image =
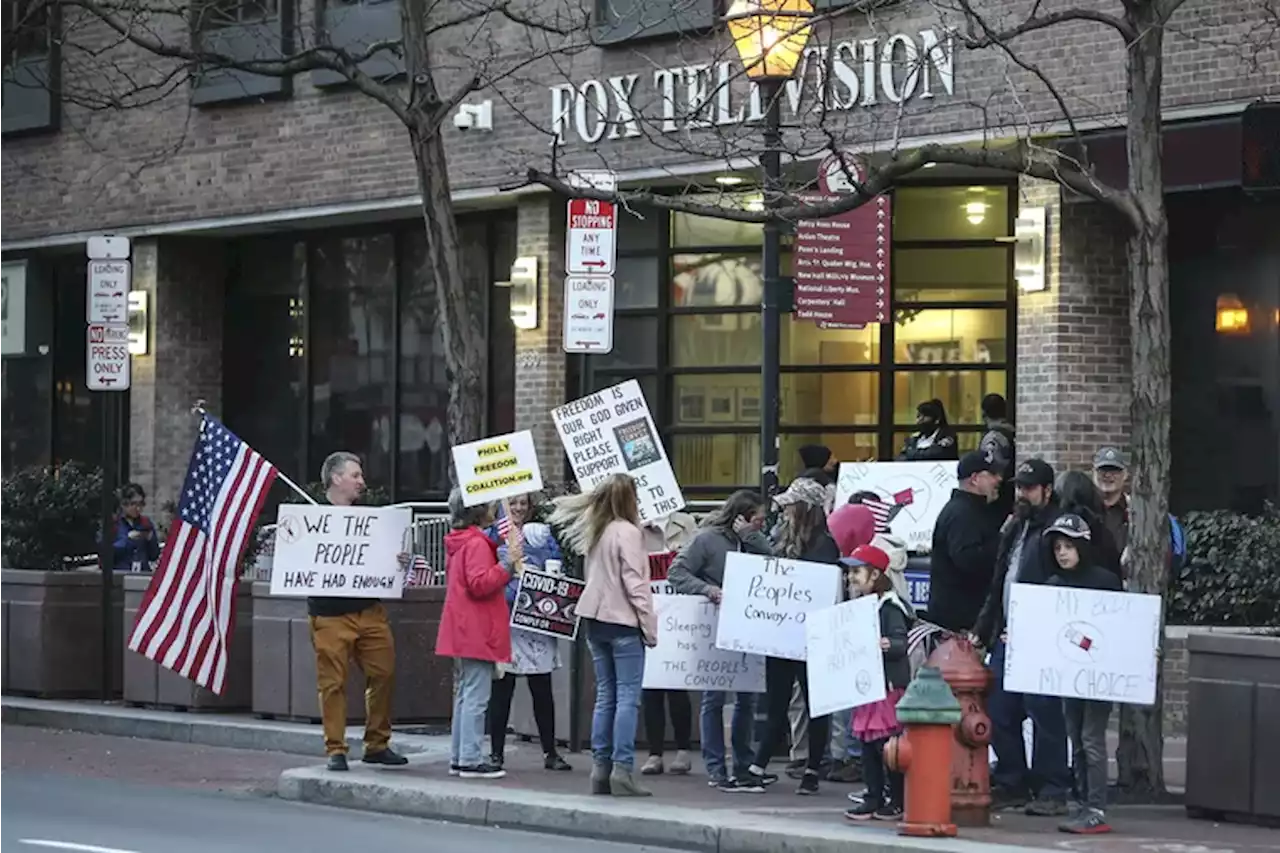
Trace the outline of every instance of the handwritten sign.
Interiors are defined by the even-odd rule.
[[[629,380],[552,410],[552,416],[581,490],[588,491],[611,474],[626,473],[636,480],[641,521],[645,522],[667,517],[683,507],[685,502],[639,384],[636,380]]]
[[[938,516],[957,484],[957,463],[953,461],[940,462],[902,462],[842,463],[839,468],[835,505],[842,506],[854,495],[861,492],[871,492],[876,498],[862,501],[875,515],[879,524],[887,527],[890,533],[904,540],[911,551],[931,548],[933,530]]]
[[[278,509],[270,594],[285,596],[370,598],[401,598],[405,574],[398,561],[398,554],[407,550],[412,511],[408,508],[282,504]]]
[[[1155,703],[1162,600],[1161,596],[1014,583],[1010,601],[1004,683],[1010,692],[1148,705]]]
[[[841,577],[839,566],[732,552],[726,556],[723,591],[716,644],[719,649],[803,661],[807,655],[805,624],[809,614],[832,606],[839,600]]]
[[[873,596],[865,596],[810,614],[806,622],[807,665],[810,715],[816,717],[877,702],[885,698],[886,692],[883,658],[880,646],[879,600]]]
[[[520,583],[510,621],[511,627],[558,638],[576,639],[579,621],[576,611],[578,602],[585,588],[584,582],[557,574],[541,572],[526,568],[521,574]]]
[[[531,431],[526,430],[459,445],[452,449],[454,463],[466,506],[473,506],[542,490],[543,485]]]
[[[644,689],[718,691],[764,693],[765,689],[764,659],[756,655],[722,650],[716,647],[718,607],[703,596],[678,594],[664,581],[651,583],[658,620],[657,646],[646,651],[643,685]]]

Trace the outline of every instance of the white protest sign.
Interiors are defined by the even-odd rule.
[[[880,640],[879,601],[875,596],[864,596],[811,614],[806,621],[807,669],[809,688],[809,712],[812,718],[877,702],[886,697],[885,675]]]
[[[931,547],[933,529],[940,512],[957,486],[957,461],[938,461],[933,462],[892,462],[842,463],[839,468],[835,503],[837,507],[846,504],[853,495],[859,492],[870,492],[876,495],[876,501],[864,502],[882,524],[886,524],[891,534],[904,540],[911,552]]]
[[[459,485],[462,489],[466,506],[473,506],[542,490],[543,485],[531,431],[529,430],[492,437],[456,446],[452,450]]]
[[[704,596],[674,594],[666,581],[651,583],[658,620],[657,646],[646,651],[643,684],[644,689],[718,691],[765,693],[765,674],[764,659],[756,655],[722,650],[716,647],[718,607]]]
[[[641,521],[649,521],[667,517],[684,506],[685,502],[637,380],[629,380],[553,409],[552,417],[581,489],[587,492],[611,474],[626,473],[636,480]]]
[[[716,646],[726,650],[803,661],[807,656],[806,621],[810,614],[830,607],[838,602],[840,595],[841,569],[834,565],[732,552],[726,558]]]
[[[1010,692],[1144,705],[1152,705],[1155,699],[1162,600],[1160,596],[1042,585],[1014,584],[1011,593],[1005,661],[1004,687]]]
[[[412,511],[408,508],[282,504],[278,511],[270,594],[286,596],[371,598],[401,598],[405,573],[398,562],[398,554],[407,550]]]

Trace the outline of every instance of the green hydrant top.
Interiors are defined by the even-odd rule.
[[[951,725],[960,722],[962,714],[960,705],[949,686],[943,678],[939,669],[935,667],[923,666],[919,670],[896,707],[897,720],[905,724],[928,724]]]

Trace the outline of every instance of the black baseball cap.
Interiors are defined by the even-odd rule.
[[[1114,469],[1125,470],[1127,467],[1124,455],[1119,448],[1112,446],[1104,446],[1098,450],[1094,457],[1093,464],[1095,469],[1099,469],[1110,468]]]
[[[991,451],[970,451],[960,458],[957,468],[957,478],[962,481],[980,472],[1002,473],[1002,468]]]
[[[1021,462],[1017,467],[1014,481],[1017,486],[1052,486],[1054,482],[1054,471],[1051,465],[1039,458],[1033,458]]]
[[[1088,525],[1080,515],[1068,513],[1057,518],[1049,527],[1044,530],[1043,535],[1047,537],[1051,535],[1059,535],[1074,539],[1091,540],[1091,532]]]

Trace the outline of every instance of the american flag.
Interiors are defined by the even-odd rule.
[[[219,694],[224,690],[229,642],[233,627],[238,563],[267,493],[277,475],[277,469],[214,418],[204,414],[176,513],[156,572],[141,603],[128,647],[149,659]]]
[[[880,533],[890,533],[890,525],[894,518],[901,512],[904,507],[913,503],[913,495],[910,489],[906,489],[892,495],[892,502],[881,499],[865,498],[862,502],[871,512],[875,519],[875,532]]]

